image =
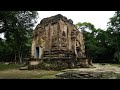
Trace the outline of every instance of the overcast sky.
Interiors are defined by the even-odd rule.
[[[107,22],[109,22],[109,18],[110,18],[114,15],[115,11],[38,11],[39,15],[39,19],[37,25],[39,23],[41,19],[52,16],[58,14],[62,14],[62,15],[67,17],[68,19],[72,19],[74,24],[78,23],[79,22],[89,22],[93,24],[93,26],[94,24],[96,28],[106,29]]]
[[[69,19],[72,19],[74,24],[78,23],[79,22],[88,22],[92,23],[95,27],[96,28],[106,29],[107,28],[106,24],[107,26],[107,22],[109,22],[109,18],[110,18],[114,15],[115,11],[38,11],[39,15],[38,21],[34,28],[35,28],[37,24],[41,21],[41,19],[49,17],[54,15],[61,14]],[[0,37],[2,37],[5,35],[1,34],[0,33]]]

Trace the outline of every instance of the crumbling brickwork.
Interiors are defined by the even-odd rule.
[[[31,56],[34,58],[38,59],[42,59],[43,61],[47,59],[52,60],[62,60],[73,59],[69,61],[73,61],[77,59],[75,58],[86,58],[85,53],[85,48],[84,44],[83,35],[75,26],[73,23],[73,22],[70,18],[69,20],[65,17],[60,14],[54,16],[42,19],[41,21],[36,27],[33,33],[33,39],[32,43]]]

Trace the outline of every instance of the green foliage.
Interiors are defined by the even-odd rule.
[[[115,14],[111,19],[110,17],[110,22],[108,22],[108,26],[107,30],[103,30],[99,28],[97,30],[92,24],[87,22],[81,23],[80,22],[76,24],[76,27],[81,30],[84,36],[85,44],[86,53],[89,58],[93,58],[95,60],[93,61],[100,62],[106,62],[104,61],[115,63],[120,63],[120,11],[115,12]]]
[[[115,52],[113,60],[118,63],[120,63],[120,52]]]
[[[109,39],[110,37],[109,43],[109,47],[113,50],[113,54],[112,57],[113,55],[113,60],[118,63],[120,63],[120,11],[116,11],[114,16],[111,18],[110,17],[110,22],[108,24],[109,28],[108,26],[107,32],[109,32]]]
[[[80,28],[83,34],[85,43],[85,47],[86,53],[88,58],[93,58],[93,61],[98,62],[102,62],[99,60],[108,60],[108,58],[110,61],[111,57],[109,59],[109,53],[108,50],[109,52],[108,48],[109,49],[108,45],[109,45],[108,43],[109,39],[108,37],[109,33],[99,28],[97,29],[90,23],[85,22],[83,23],[79,23],[75,25],[79,28]]]
[[[80,22],[77,24],[76,25],[79,30],[80,28],[84,36],[85,43],[86,53],[89,58],[93,58],[96,54],[97,53],[96,49],[98,49],[98,44],[97,46],[98,43],[96,39],[96,35],[97,33],[95,28],[93,24],[87,22],[81,23]],[[95,53],[90,53],[93,52]]]
[[[4,43],[2,39],[1,41],[2,45],[0,45],[0,54],[3,56],[1,57],[0,58],[2,60],[7,58],[3,58],[7,56],[7,57],[10,56],[9,59],[10,57],[13,61],[18,62],[22,62],[23,58],[24,57],[29,53],[31,45],[31,43],[33,27],[36,22],[37,17],[38,13],[35,11],[0,11],[0,25],[1,25],[0,29],[0,33],[4,33],[5,34],[5,38]],[[9,55],[5,55],[8,53],[9,53]]]

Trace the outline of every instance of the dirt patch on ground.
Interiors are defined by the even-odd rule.
[[[118,66],[107,64],[102,64],[104,65],[100,64],[93,64],[93,67],[89,68],[81,68],[77,69],[79,68],[75,69],[67,69],[62,71],[86,71],[99,72],[105,72],[109,71],[117,73],[120,73],[120,67]]]
[[[73,69],[68,69],[64,70],[60,73],[59,73],[55,76],[60,79],[120,79],[120,67],[118,66],[107,64],[94,64],[93,67],[89,68],[85,68]]]

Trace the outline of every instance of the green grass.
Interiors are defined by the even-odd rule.
[[[10,64],[8,65],[4,64],[0,64],[0,70],[4,70],[13,69],[15,69],[19,68],[23,65],[19,64]]]
[[[18,64],[10,64],[8,65],[4,64],[0,64],[0,79],[54,79],[56,74],[60,71],[45,70],[19,70],[20,67],[24,65]]]
[[[17,69],[19,70],[13,69],[8,69],[10,70],[6,70],[0,71],[0,79],[54,79],[56,74],[58,73],[58,71],[54,71],[42,70],[21,70]]]
[[[56,74],[60,71],[53,71],[49,70],[51,71],[45,70],[37,70],[39,71],[36,71],[40,73],[37,75],[32,76],[31,79],[54,79]]]
[[[111,64],[109,65],[116,66],[120,67],[120,64]]]
[[[10,64],[8,65],[0,63],[0,79],[54,79],[56,74],[60,72],[61,71],[46,70],[19,70],[20,67],[24,65],[18,64]],[[115,74],[113,73],[111,74],[114,79],[115,76],[116,79],[120,79],[120,74]],[[118,66],[119,69],[120,65],[120,64],[108,64],[114,66]]]

